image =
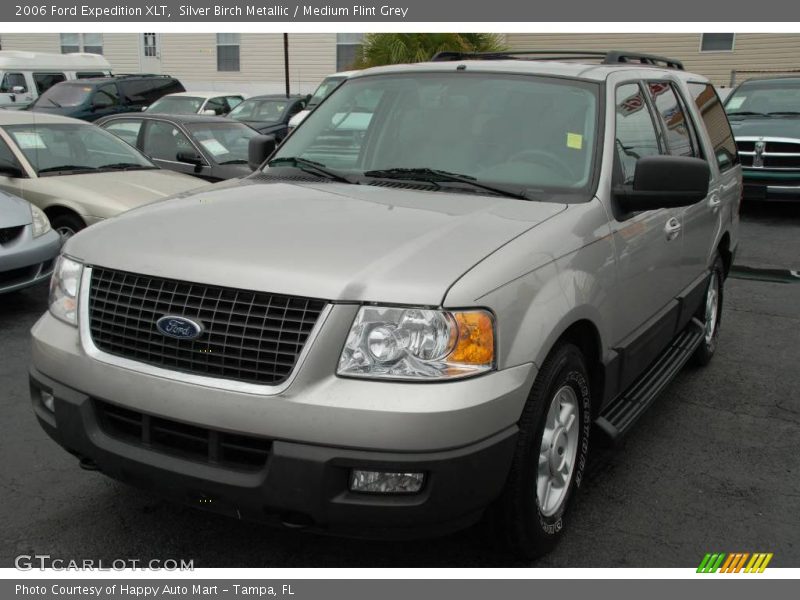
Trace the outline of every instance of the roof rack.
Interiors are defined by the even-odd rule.
[[[433,56],[432,61],[439,62],[467,60],[504,60],[511,59],[534,60],[595,60],[600,59],[600,64],[632,64],[663,67],[680,70],[684,70],[684,64],[678,60],[656,55],[634,52],[614,50],[610,51],[556,50],[528,50],[526,51],[507,51],[476,53],[449,51],[440,52]]]
[[[114,73],[111,77],[118,78],[146,77],[153,77],[170,78],[171,76],[166,74],[146,73]]]

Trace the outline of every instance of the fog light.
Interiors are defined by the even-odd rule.
[[[41,393],[41,399],[43,404],[50,412],[54,412],[54,396],[52,393],[42,390]]]
[[[410,494],[417,493],[421,490],[424,480],[424,473],[385,472],[358,470],[352,470],[350,484],[350,490],[356,492],[386,494]]]

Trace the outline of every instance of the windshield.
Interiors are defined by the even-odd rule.
[[[787,81],[775,81],[759,83],[745,84],[739,87],[729,98],[726,103],[726,110],[729,115],[756,116],[762,115],[775,116],[782,114],[800,114],[800,80],[789,80]]]
[[[83,105],[88,99],[94,88],[91,86],[76,84],[61,84],[51,87],[38,98],[35,104],[45,108],[49,106],[64,107],[74,107]]]
[[[308,108],[312,108],[316,106],[336,89],[346,78],[344,77],[328,77],[318,86],[308,103]]]
[[[144,155],[117,137],[91,124],[41,123],[39,124],[9,125],[4,128],[39,175],[64,175],[111,170],[149,169],[156,168]]]
[[[242,102],[231,111],[228,116],[235,119],[244,121],[249,120],[266,122],[279,121],[283,115],[289,100],[284,100],[272,99],[268,100],[250,99]]]
[[[164,114],[196,114],[200,109],[204,100],[203,98],[187,96],[166,96],[161,98],[148,107],[147,112],[156,112]]]
[[[460,72],[444,74],[401,74],[350,79],[312,113],[302,125],[285,141],[269,164],[276,167],[295,157],[348,178],[369,177],[415,178],[444,181],[445,174],[472,178],[478,182],[523,191],[545,190],[573,192],[590,186],[598,117],[598,88],[594,83],[543,77]]]
[[[246,164],[248,160],[248,149],[250,139],[258,135],[258,132],[245,125],[237,123],[199,123],[186,126],[194,139],[210,154],[218,164]]]

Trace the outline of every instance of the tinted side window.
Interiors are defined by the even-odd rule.
[[[159,121],[150,121],[145,131],[142,148],[143,152],[152,158],[172,161],[176,161],[178,152],[190,150],[195,150],[191,143],[183,133],[171,124]]]
[[[115,106],[119,104],[119,97],[117,89],[115,85],[112,84],[99,87],[95,92],[92,100],[95,105],[106,107]]]
[[[648,82],[648,88],[657,112],[661,118],[666,136],[666,142],[671,154],[682,156],[696,156],[696,154],[689,123],[683,109],[671,84],[667,82]]]
[[[173,79],[164,77],[149,79],[123,80],[119,82],[123,95],[128,98],[131,103],[136,104],[149,105],[168,93],[183,91],[183,86]]]
[[[33,77],[39,96],[55,84],[66,81],[66,76],[62,73],[33,73]]]
[[[0,93],[14,93],[14,87],[23,87],[23,92],[27,92],[27,84],[24,75],[21,73],[6,73],[4,76],[0,85]]]
[[[689,83],[688,87],[697,106],[709,135],[717,162],[721,171],[727,170],[735,166],[739,161],[737,150],[732,131],[725,111],[713,86],[709,84]]]
[[[633,183],[636,162],[642,157],[661,154],[658,138],[651,114],[641,88],[638,84],[625,84],[618,87],[616,91],[616,143],[617,153],[622,173],[622,183],[628,184]]]
[[[107,75],[100,71],[90,71],[86,72],[76,72],[76,79],[81,79],[101,77],[105,77]]]

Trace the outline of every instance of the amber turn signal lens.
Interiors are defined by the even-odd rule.
[[[454,349],[448,358],[449,362],[481,366],[492,365],[494,358],[493,320],[490,313],[483,311],[471,311],[467,312],[452,312],[458,326],[458,338]]]

